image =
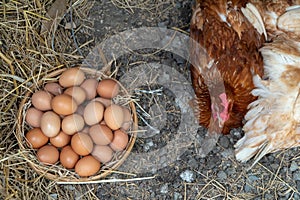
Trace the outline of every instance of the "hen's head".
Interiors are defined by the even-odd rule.
[[[223,78],[221,73],[213,59],[208,64],[206,68],[202,69],[202,74],[205,85],[206,84],[209,94],[211,102],[210,106],[211,108],[211,117],[210,122],[214,124],[215,128],[220,129],[216,132],[220,132],[225,122],[229,119],[229,115],[232,108],[231,92],[227,89],[230,88],[226,83]]]
[[[230,111],[231,107],[231,102],[228,98],[225,92],[223,92],[216,97],[214,96],[211,97],[211,105],[212,119],[218,126],[218,128],[222,128],[225,123],[229,118]]]

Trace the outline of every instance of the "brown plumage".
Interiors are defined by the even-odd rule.
[[[288,34],[290,38],[299,39],[299,31],[300,33],[299,27],[295,25],[300,23],[299,18],[293,16],[294,14],[298,15],[297,12],[286,12],[286,8],[292,10],[295,6],[300,5],[300,0],[263,0],[265,1],[257,0],[251,0],[251,2],[257,9],[261,15],[263,20],[268,37],[268,41],[272,41],[273,38],[283,34]],[[292,27],[299,28],[297,30]],[[292,21],[296,19],[298,21]]]
[[[191,44],[190,48],[191,60],[191,70],[192,82],[196,96],[196,112],[200,124],[208,128],[208,136],[199,152],[203,157],[213,148],[220,133],[227,134],[231,128],[237,127],[241,127],[243,118],[247,111],[247,105],[256,99],[251,93],[254,87],[252,79],[254,73],[263,76],[263,60],[258,50],[265,41],[264,30],[261,23],[261,17],[256,14],[251,24],[249,21],[249,13],[255,13],[252,7],[247,7],[247,1],[241,0],[235,0],[231,1],[221,0],[214,1],[208,0],[203,0],[197,2],[193,15],[190,28]]]
[[[283,11],[282,13],[278,12],[272,14],[275,21],[270,21],[268,16],[264,18],[267,29],[269,42],[265,44],[260,50],[263,56],[265,73],[263,77],[256,75],[254,78],[255,89],[251,92],[259,98],[249,105],[249,110],[245,117],[246,122],[243,128],[245,136],[236,143],[236,156],[237,160],[244,162],[255,156],[253,165],[261,159],[266,154],[280,150],[300,146],[300,5],[291,7],[287,7],[292,2],[282,1],[277,1],[278,4],[269,4],[268,9],[265,13],[270,12],[271,9]]]

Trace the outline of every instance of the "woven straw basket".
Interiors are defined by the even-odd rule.
[[[137,118],[136,111],[134,103],[130,100],[129,96],[125,88],[119,83],[121,90],[119,96],[124,96],[123,100],[120,103],[129,105],[132,113],[133,122],[131,127],[128,132],[130,138],[127,147],[123,151],[115,153],[113,158],[110,162],[103,165],[96,175],[88,177],[79,177],[73,170],[69,170],[65,168],[60,164],[52,165],[45,165],[41,163],[37,160],[36,151],[28,147],[26,143],[25,136],[30,127],[25,121],[26,111],[31,105],[31,97],[32,93],[42,88],[48,82],[56,82],[63,71],[64,71],[68,68],[64,68],[53,71],[41,78],[39,82],[35,85],[30,88],[31,90],[26,93],[23,100],[20,105],[17,115],[17,119],[16,136],[19,146],[21,154],[31,167],[39,174],[51,180],[59,181],[74,182],[82,182],[93,181],[101,179],[105,177],[115,171],[123,163],[130,153],[135,142],[136,138],[137,122]],[[106,75],[101,72],[94,69],[88,68],[79,68],[85,72],[86,77],[91,78],[96,78],[100,80],[106,76]]]

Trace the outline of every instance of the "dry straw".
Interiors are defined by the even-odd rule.
[[[42,86],[47,81],[52,81],[57,80],[58,75],[63,68],[74,66],[81,63],[85,56],[93,47],[93,25],[90,19],[88,19],[88,13],[93,5],[93,1],[81,0],[67,1],[66,9],[61,17],[61,21],[55,20],[54,24],[46,34],[40,35],[42,24],[46,21],[52,20],[46,14],[56,0],[13,0],[0,2],[0,113],[0,199],[73,199],[78,198],[82,193],[81,199],[91,199],[96,197],[97,188],[93,185],[79,185],[68,187],[61,185],[57,185],[55,181],[50,181],[50,179],[55,179],[62,180],[73,179],[78,181],[78,178],[74,172],[62,169],[60,166],[55,165],[50,167],[46,167],[39,164],[36,159],[35,152],[25,145],[23,136],[29,127],[22,121],[26,110],[30,105],[29,101],[31,93]],[[116,163],[111,163],[111,166],[104,168],[93,179],[101,178],[108,174],[122,162],[115,158]],[[65,28],[66,23],[74,22],[77,26],[70,29]],[[127,155],[127,150],[124,154],[118,155],[124,160]],[[86,40],[82,41],[78,41],[77,36],[79,35]],[[126,101],[132,105],[129,98]],[[130,144],[133,145],[133,137]],[[128,151],[131,147],[132,146],[128,146]]]

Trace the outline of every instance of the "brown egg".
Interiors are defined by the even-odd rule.
[[[54,137],[52,137],[50,138],[50,142],[53,146],[58,147],[58,148],[63,147],[70,143],[71,137],[71,136],[67,134],[62,131],[60,131],[58,135]]]
[[[65,94],[61,94],[56,96],[52,99],[51,104],[53,111],[60,115],[69,115],[75,112],[76,111],[78,106],[75,100],[69,95]]]
[[[50,83],[48,83],[44,86],[44,90],[49,92],[50,93],[54,95],[57,95],[62,94],[63,90],[63,88],[58,83],[54,82]]]
[[[40,127],[41,118],[43,114],[43,112],[33,107],[31,107],[27,110],[25,119],[27,123],[33,127]]]
[[[100,145],[95,145],[93,150],[91,154],[95,157],[93,158],[95,158],[102,163],[107,163],[107,162],[111,161],[114,152],[113,151],[109,146],[105,145],[106,146]]]
[[[113,138],[113,134],[110,128],[105,125],[98,124],[90,127],[89,131],[89,135],[90,135],[94,143],[100,145],[105,145],[109,144],[112,140]]]
[[[78,154],[82,156],[85,156],[91,153],[93,148],[93,142],[91,138],[88,134],[80,132],[73,135],[73,136],[71,140],[71,145],[73,150]]]
[[[93,100],[96,101],[97,101],[103,104],[105,108],[106,107],[107,107],[111,105],[112,104],[113,104],[112,100],[111,99],[101,98],[103,97],[98,97]]]
[[[79,86],[82,87],[86,92],[86,97],[89,101],[90,100],[96,97],[97,92],[96,92],[98,84],[98,81],[95,79],[87,79],[85,80],[84,80],[82,84]]]
[[[122,125],[124,121],[124,117],[123,108],[121,106],[114,104],[111,105],[105,109],[104,115],[104,119],[108,127],[112,129],[112,130],[116,130],[120,128]]]
[[[102,97],[105,98],[110,99],[116,96],[119,92],[120,87],[116,80],[112,79],[104,79],[100,81],[97,87],[97,92],[101,98]]]
[[[93,125],[100,122],[103,118],[104,106],[99,102],[95,101],[91,101],[91,102],[87,104],[84,110],[84,120],[87,125]]]
[[[32,148],[36,149],[41,147],[48,143],[49,138],[43,134],[42,130],[39,128],[34,128],[30,130],[29,130],[26,135],[26,138],[30,146],[31,144]]]
[[[34,93],[33,94],[31,99],[32,101],[33,106],[39,110],[44,111],[50,110],[51,109],[51,105],[52,95],[45,91],[41,90]]]
[[[48,111],[44,113],[41,118],[41,129],[44,134],[48,137],[54,137],[59,133],[61,126],[61,120],[59,116],[55,113],[52,111]]]
[[[65,117],[64,118],[62,121],[62,129],[66,134],[71,135],[75,134],[75,133],[80,131],[84,128],[85,122],[84,124],[84,120],[82,116],[78,114],[73,114]]]
[[[110,147],[115,151],[121,151],[125,149],[128,143],[128,138],[129,140],[128,134],[121,130],[118,130],[114,131],[114,136],[113,140],[110,144]]]
[[[84,80],[85,79],[85,75],[83,71],[78,68],[70,68],[66,70],[61,74],[61,75],[59,79],[59,84],[64,87],[67,88],[67,87],[76,86],[80,85]]]
[[[73,149],[72,149],[70,145],[67,146],[66,146],[61,150],[60,157],[60,161],[63,166],[68,169],[70,169],[74,168],[75,165],[79,159],[79,155],[75,153]]]
[[[59,152],[57,148],[51,145],[46,145],[42,147],[37,151],[37,157],[39,161],[45,164],[54,164],[58,161],[59,157]]]
[[[100,162],[93,157],[94,156],[89,155],[82,158],[76,163],[75,168],[75,172],[80,176],[85,177],[94,175],[99,171],[101,166]]]
[[[132,118],[131,113],[129,109],[125,107],[123,107],[124,119],[124,121],[121,127],[122,130],[127,131],[131,126],[132,122]]]
[[[76,101],[77,105],[79,105],[85,101],[86,97],[86,93],[84,89],[80,87],[76,86],[72,87],[70,87],[65,90],[64,93],[69,95],[72,96],[75,101]]]

